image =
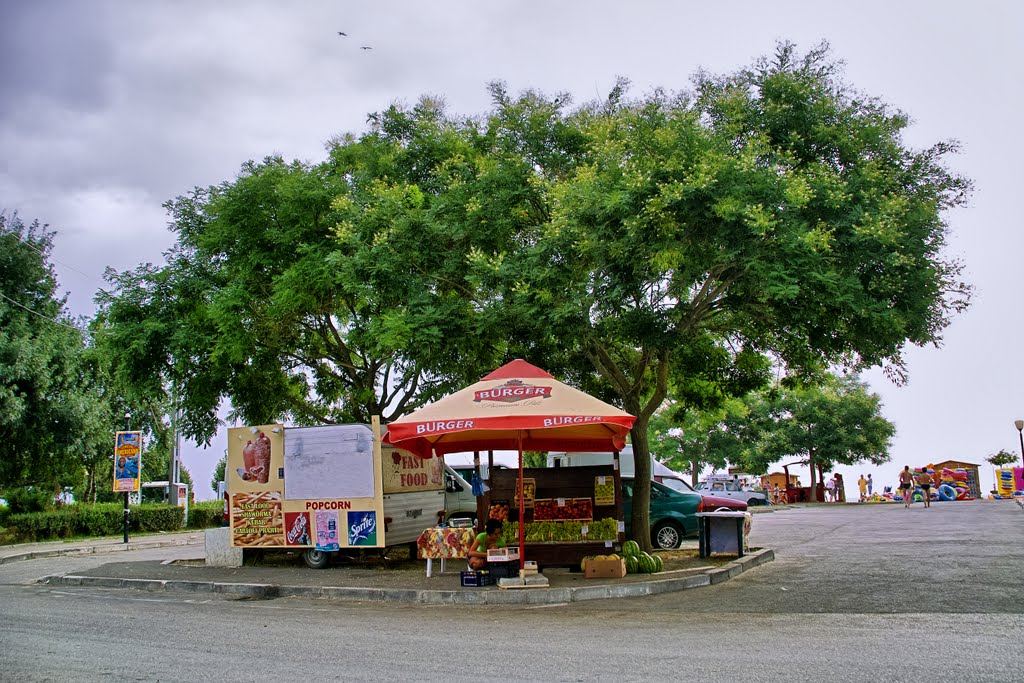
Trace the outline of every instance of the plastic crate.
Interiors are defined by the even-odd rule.
[[[464,587],[481,587],[494,584],[495,579],[492,573],[483,571],[463,571],[461,574],[461,585]]]
[[[498,562],[492,560],[488,562],[488,570],[491,576],[495,578],[511,578],[519,575],[520,563],[518,559],[511,561]]]

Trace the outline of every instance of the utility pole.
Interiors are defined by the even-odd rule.
[[[171,455],[168,470],[168,496],[167,500],[169,505],[174,506],[178,506],[178,491],[177,484],[179,475],[178,474],[179,444],[180,444],[179,433],[180,412],[177,388],[177,382],[175,379],[172,390],[173,412],[171,418],[172,434]]]
[[[130,493],[127,490],[123,492],[123,541],[126,545],[129,541],[129,516],[130,512],[129,503],[129,497]],[[130,413],[126,410],[125,417],[125,432],[130,431]]]

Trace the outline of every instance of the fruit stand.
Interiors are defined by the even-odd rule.
[[[394,421],[388,427],[385,442],[405,449],[423,458],[443,456],[447,453],[516,450],[520,457],[516,476],[522,485],[500,491],[517,511],[521,572],[525,571],[527,556],[525,546],[527,477],[523,468],[523,451],[620,452],[636,417],[559,381],[543,370],[521,359],[516,359],[486,375],[480,381]],[[577,494],[560,494],[559,498],[607,497],[607,482],[598,490],[592,478]],[[534,502],[556,494],[545,494],[542,486],[547,484],[534,478]],[[621,517],[620,483],[615,480],[617,520]],[[508,481],[498,474],[492,486],[491,499],[499,500],[499,494],[492,487]],[[542,552],[545,562],[559,562],[558,553]],[[622,539],[619,526],[610,545]],[[481,502],[478,511],[490,508]],[[541,563],[541,556],[528,558]],[[617,480],[618,468],[611,473]]]
[[[525,553],[541,567],[560,566],[578,568],[583,557],[619,551],[623,538],[619,521],[622,517],[621,485],[618,469],[612,465],[565,468],[523,468],[524,527]],[[489,468],[490,478],[484,500],[488,518],[495,518],[504,521],[503,538],[508,544],[516,544],[519,536],[518,475],[517,470]]]

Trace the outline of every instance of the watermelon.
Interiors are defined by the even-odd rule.
[[[632,556],[637,557],[641,554],[640,548],[637,542],[633,540],[627,540],[622,547],[622,552],[624,556],[628,557]]]
[[[643,573],[654,573],[656,565],[654,558],[649,554],[643,551],[639,558],[640,571]]]
[[[634,574],[639,573],[639,566],[638,557],[630,555],[625,557],[627,573],[630,574]]]
[[[663,558],[659,555],[656,554],[652,556],[655,562],[655,567],[654,572],[659,572],[663,571],[663,565],[664,567]]]
[[[591,558],[588,556],[584,557],[581,561],[580,566],[581,571],[585,571],[587,561]]]

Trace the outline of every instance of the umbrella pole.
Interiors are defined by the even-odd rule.
[[[518,442],[518,499],[519,521],[519,548],[520,568],[521,572],[525,566],[524,539],[525,515],[524,507],[523,464],[522,435],[520,432]]]

